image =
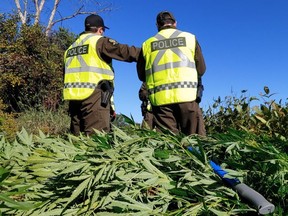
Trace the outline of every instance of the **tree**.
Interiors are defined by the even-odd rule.
[[[66,20],[71,19],[79,15],[88,14],[98,14],[107,11],[111,11],[112,7],[112,4],[107,2],[102,3],[98,1],[94,0],[73,0],[69,1],[69,5],[74,5],[76,8],[72,9],[70,14],[64,15],[64,11],[60,9],[62,4],[63,6],[65,1],[67,5],[67,1],[59,0],[45,1],[47,0],[14,0],[17,11],[22,25],[25,25],[30,19],[34,19],[34,25],[38,25],[41,19],[41,15],[45,14],[47,14],[47,23],[41,25],[45,25],[45,33],[47,37],[54,26],[58,23]],[[89,9],[93,7],[93,10]]]
[[[0,14],[0,98],[7,107],[7,110],[20,112],[30,107],[55,109],[60,105],[63,85],[63,58],[64,52],[75,39],[77,36],[65,29],[61,28],[57,31],[53,31],[48,38],[45,34],[44,27],[40,25],[32,25],[28,22],[19,28],[18,24],[20,19],[18,15],[11,15],[7,17]]]

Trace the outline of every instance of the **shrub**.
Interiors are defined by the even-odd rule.
[[[219,96],[214,102],[213,106],[208,108],[208,109],[204,114],[205,122],[207,131],[209,134],[214,133],[223,133],[227,131],[232,128],[238,130],[242,130],[249,131],[255,134],[259,135],[264,133],[270,136],[279,136],[288,137],[288,128],[285,126],[288,125],[288,103],[282,104],[282,99],[278,102],[270,98],[274,95],[270,93],[269,87],[264,87],[265,94],[261,95],[262,103],[259,98],[255,97],[249,97],[245,95],[246,91],[242,91],[242,95],[240,97],[232,96],[226,96],[223,102]],[[257,102],[257,105],[252,106],[253,102]]]
[[[51,109],[56,109],[61,103],[63,83],[63,57],[65,46],[72,40],[73,35],[63,29],[61,29],[53,34],[50,38],[46,36],[42,27],[38,26],[23,25],[20,29],[17,24],[17,17],[13,16],[9,18],[2,17],[1,21],[0,40],[1,44],[0,51],[1,62],[0,73],[0,85],[1,97],[4,103],[8,105],[11,110],[22,111],[31,107]]]
[[[16,119],[16,114],[4,112],[7,107],[5,104],[4,105],[1,99],[0,101],[0,137],[4,137],[9,140],[13,140],[15,138],[16,132],[20,131],[19,130],[18,123]]]

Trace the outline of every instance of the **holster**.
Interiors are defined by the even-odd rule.
[[[98,86],[97,87],[102,90],[101,93],[101,106],[103,107],[107,107],[108,103],[109,104],[114,91],[114,88],[112,82],[107,80],[101,80],[98,84]]]
[[[146,101],[142,101],[141,106],[141,110],[142,116],[146,116],[144,115],[146,114],[148,110],[147,109],[148,101],[144,100]]]
[[[197,89],[196,102],[199,103],[201,102],[203,94],[204,88],[204,86],[202,85],[198,85]]]
[[[201,102],[203,94],[204,88],[203,84],[202,86],[202,80],[200,76],[198,79],[197,93],[196,98],[196,102],[199,103]]]

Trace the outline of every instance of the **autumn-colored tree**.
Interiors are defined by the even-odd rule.
[[[15,9],[13,14],[0,14],[0,88],[1,94],[0,98],[12,110],[19,110],[23,109],[23,105],[27,106],[56,108],[61,98],[61,91],[63,83],[62,77],[63,57],[64,50],[75,40],[76,36],[65,29],[53,30],[56,24],[83,14],[95,14],[111,10],[111,3],[92,0],[75,0],[70,3],[71,8],[70,13],[64,13],[63,0],[57,0],[49,1],[43,0],[13,0],[15,4]]]
[[[37,25],[31,25],[27,23],[19,28],[17,15],[5,17],[3,14],[0,19],[0,40],[1,44],[0,51],[0,61],[1,65],[0,70],[0,84],[1,98],[8,107],[12,110],[20,111],[28,107],[37,107],[56,108],[59,104],[61,100],[61,93],[63,85],[63,55],[64,51],[76,36],[64,29],[60,29],[49,36],[45,35],[44,27]]]

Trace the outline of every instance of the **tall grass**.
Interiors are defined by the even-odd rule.
[[[55,135],[59,135],[67,133],[69,129],[70,125],[70,120],[66,107],[60,107],[59,109],[55,110],[40,109],[32,108],[28,109],[21,113],[17,119],[17,121],[19,129],[24,128],[26,129],[28,133],[37,134],[38,134],[39,130],[46,134]]]

